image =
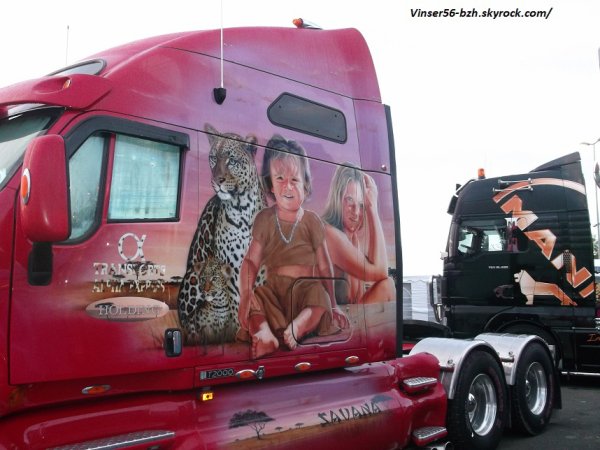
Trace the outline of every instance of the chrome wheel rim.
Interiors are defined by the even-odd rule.
[[[493,383],[490,377],[485,374],[480,374],[475,377],[470,386],[466,403],[468,417],[474,433],[483,436],[489,433],[493,426],[496,418],[497,410],[497,398]]]
[[[533,362],[528,366],[525,377],[525,395],[527,406],[530,412],[535,415],[541,414],[545,407],[547,402],[548,388],[544,368],[539,362]]]

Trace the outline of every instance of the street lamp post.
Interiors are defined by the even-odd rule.
[[[596,241],[599,242],[600,240],[600,219],[598,205],[598,186],[594,185],[595,198],[596,220]],[[585,142],[581,142],[582,145],[591,146],[593,150],[593,155],[594,163],[596,162],[596,158],[595,147],[598,142],[600,142],[600,137],[592,143]],[[600,248],[598,250],[600,253]]]

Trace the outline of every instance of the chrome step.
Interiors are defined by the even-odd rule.
[[[415,377],[413,378],[408,378],[402,381],[403,386],[405,391],[410,394],[415,393],[421,392],[429,389],[435,386],[438,382],[438,378],[428,377]]]
[[[161,440],[168,440],[175,437],[175,433],[171,431],[159,430],[148,430],[109,437],[100,439],[62,446],[52,448],[47,450],[109,450],[118,449],[147,444],[159,444]]]
[[[447,435],[447,430],[445,427],[437,426],[432,426],[426,427],[419,428],[413,431],[412,435],[414,444],[418,446],[422,446],[434,441],[442,438]]]

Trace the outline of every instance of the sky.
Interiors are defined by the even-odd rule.
[[[434,275],[443,271],[439,253],[445,249],[450,217],[445,211],[457,185],[477,176],[477,168],[484,167],[488,177],[527,172],[547,161],[577,151],[581,153],[592,217],[597,211],[592,180],[595,150],[600,159],[600,143],[594,147],[580,144],[600,139],[599,103],[600,97],[600,2],[593,0],[374,0],[368,2],[355,0],[204,0],[200,1],[110,0],[95,3],[73,0],[22,0],[3,4],[0,19],[0,87],[49,73],[104,49],[149,36],[181,31],[220,28],[222,18],[223,26],[293,26],[291,20],[299,16],[327,29],[354,27],[362,32],[371,50],[378,75],[383,102],[391,107],[395,140],[405,275]],[[514,11],[518,8],[523,15],[527,11],[550,11],[548,18],[460,17],[460,12]],[[448,11],[448,17],[415,17],[414,11]]]

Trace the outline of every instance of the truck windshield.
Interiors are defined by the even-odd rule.
[[[4,188],[6,184],[21,164],[23,155],[28,144],[32,139],[39,135],[44,133],[59,115],[61,109],[57,108],[45,108],[22,112],[0,119],[0,189]]]

